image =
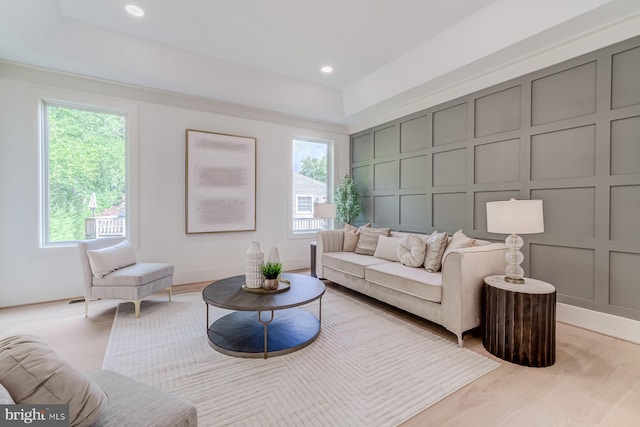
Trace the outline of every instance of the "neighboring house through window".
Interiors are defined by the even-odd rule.
[[[330,189],[332,188],[332,181],[333,149],[331,141],[302,138],[297,138],[292,140],[293,168],[292,180],[291,229],[293,234],[315,233],[323,227],[324,221],[313,217],[313,203],[324,203],[331,199]]]

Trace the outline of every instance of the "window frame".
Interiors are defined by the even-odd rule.
[[[127,206],[125,214],[125,236],[135,249],[138,245],[138,142],[137,138],[138,130],[138,109],[136,104],[110,97],[49,88],[34,88],[29,91],[30,104],[35,115],[31,122],[36,124],[33,128],[35,133],[34,138],[37,142],[37,187],[37,218],[38,226],[33,228],[36,230],[37,253],[48,253],[53,250],[57,253],[71,253],[77,250],[77,241],[53,242],[48,242],[49,181],[49,162],[48,125],[46,105],[74,108],[97,112],[122,115],[125,120],[125,195]]]
[[[335,140],[324,137],[313,137],[296,135],[292,135],[289,141],[290,167],[288,191],[289,195],[289,203],[296,203],[296,206],[289,206],[288,212],[290,212],[288,216],[288,239],[308,239],[316,236],[317,230],[305,232],[293,232],[294,219],[292,213],[313,214],[313,208],[314,198],[311,194],[312,204],[311,212],[297,212],[297,201],[294,189],[293,173],[294,141],[303,141],[313,143],[325,144],[327,148],[327,202],[332,203],[334,195],[333,192],[335,180],[335,166],[336,162],[335,155]]]

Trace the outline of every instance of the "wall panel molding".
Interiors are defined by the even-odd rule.
[[[640,117],[640,36],[412,114],[351,135],[352,172],[362,191],[362,199],[367,205],[355,224],[372,222],[373,226],[389,226],[396,230],[428,233],[436,229],[453,233],[459,229],[472,236],[499,242],[505,237],[486,232],[486,202],[496,200],[541,198],[544,202],[546,229],[542,234],[525,236],[525,271],[527,275],[554,283],[558,290],[558,302],[640,321],[640,293],[637,288],[640,254]]]

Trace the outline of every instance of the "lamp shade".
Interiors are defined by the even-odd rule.
[[[315,218],[331,219],[335,218],[336,214],[336,208],[335,204],[329,203],[314,203],[314,214],[313,214]]]
[[[510,234],[527,234],[540,233],[544,231],[543,212],[543,205],[542,200],[518,200],[512,199],[508,201],[487,202],[486,206],[487,220],[487,232]]]

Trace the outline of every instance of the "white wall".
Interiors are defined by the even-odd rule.
[[[292,136],[305,136],[335,141],[336,166],[335,176],[339,176],[349,171],[349,139],[345,128],[197,98],[129,87],[0,62],[0,307],[81,296],[82,292],[81,268],[76,248],[38,249],[38,156],[37,125],[30,95],[37,87],[110,97],[136,105],[138,115],[138,197],[137,255],[139,260],[170,262],[175,265],[175,280],[177,284],[217,279],[243,272],[243,257],[250,241],[260,241],[265,252],[272,246],[277,246],[285,269],[307,268],[309,264],[309,242],[315,238],[288,239],[289,192]],[[185,235],[185,132],[187,128],[256,137],[257,141],[257,231],[244,232]]]

